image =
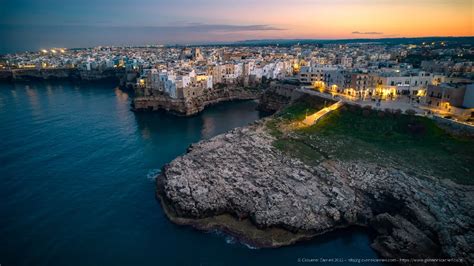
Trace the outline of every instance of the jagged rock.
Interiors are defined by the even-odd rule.
[[[278,246],[291,244],[337,228],[358,225],[370,226],[378,233],[372,246],[385,258],[427,258],[440,257],[462,258],[468,263],[474,263],[474,207],[474,187],[464,186],[448,181],[421,179],[410,176],[400,170],[360,161],[343,161],[328,158],[317,165],[308,165],[281,152],[272,145],[274,138],[266,130],[262,121],[243,128],[239,128],[193,145],[186,155],[179,157],[166,166],[157,180],[158,194],[170,218],[178,223],[194,225],[201,229],[218,228],[238,235],[254,244],[262,246]],[[247,219],[261,231],[246,231],[227,219],[211,221],[209,217],[220,217],[225,214],[230,214],[239,219]],[[282,233],[274,228],[281,228],[290,233]]]
[[[394,258],[404,257],[409,258],[434,258],[440,253],[440,247],[425,233],[400,215],[392,216],[386,213],[375,216],[370,225],[377,231],[378,235],[373,244],[374,249],[378,250],[382,256]]]

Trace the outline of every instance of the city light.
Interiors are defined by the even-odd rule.
[[[168,94],[183,95],[176,90],[208,89],[225,84],[246,84],[243,86],[256,86],[263,81],[296,83],[322,96],[367,104],[378,103],[377,107],[383,106],[383,101],[392,104],[404,103],[420,105],[428,105],[433,102],[432,108],[444,109],[446,105],[438,105],[437,101],[429,100],[429,86],[443,86],[449,73],[472,73],[472,64],[464,59],[453,59],[442,62],[425,60],[423,65],[416,68],[408,62],[402,62],[411,53],[419,55],[421,46],[413,44],[413,39],[405,44],[395,45],[357,43],[350,45],[304,46],[276,47],[238,47],[222,49],[213,47],[199,49],[206,60],[192,58],[192,48],[162,48],[158,50],[145,49],[141,47],[98,47],[86,49],[68,50],[64,48],[56,48],[40,49],[38,53],[19,55],[7,55],[2,63],[4,69],[70,69],[74,68],[82,72],[88,71],[118,73],[122,71],[134,79],[128,81],[134,86],[162,92],[166,87]],[[449,47],[437,47],[432,53],[455,54],[469,54],[471,48],[455,48]],[[423,49],[434,49],[429,41]],[[441,68],[439,73],[433,75],[433,69]],[[352,59],[353,64],[346,64],[346,59]],[[188,59],[180,56],[188,51]],[[444,41],[440,40],[435,42],[442,45]],[[170,84],[165,85],[161,78]],[[242,57],[250,54],[254,56]]]
[[[322,81],[315,81],[313,84],[313,86],[315,89],[321,91],[319,92],[324,92],[325,88],[325,83]]]
[[[422,97],[426,96],[426,90],[420,89],[419,91],[418,89],[416,96],[418,97]]]

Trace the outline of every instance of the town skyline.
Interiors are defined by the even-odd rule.
[[[38,49],[50,47],[91,47],[101,45],[191,44],[224,43],[246,40],[275,39],[377,39],[381,38],[451,36],[473,36],[473,1],[458,0],[454,1],[433,0],[413,1],[379,1],[363,0],[311,1],[303,0],[293,1],[290,5],[283,1],[217,1],[213,0],[195,1],[184,0],[174,1],[157,1],[141,0],[132,4],[126,1],[86,1],[65,3],[55,0],[43,1],[39,3],[31,0],[11,1],[2,0],[2,9],[0,13],[0,33],[6,41],[0,45],[0,52],[4,53]]]

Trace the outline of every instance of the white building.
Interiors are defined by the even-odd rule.
[[[390,72],[379,73],[373,76],[374,78],[374,86],[380,89],[392,90],[398,94],[407,94],[415,95],[419,93],[419,91],[426,91],[427,86],[433,84],[435,78],[433,74],[426,72],[421,71],[417,73],[410,73]]]
[[[351,68],[353,64],[353,60],[352,58],[347,56],[343,56],[341,59],[341,65],[347,68]]]

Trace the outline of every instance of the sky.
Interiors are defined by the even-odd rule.
[[[227,42],[252,39],[334,39],[445,36],[474,36],[474,0],[268,0],[75,0],[0,0],[0,52],[7,52],[55,47],[87,47],[99,45],[187,44],[214,42]]]

